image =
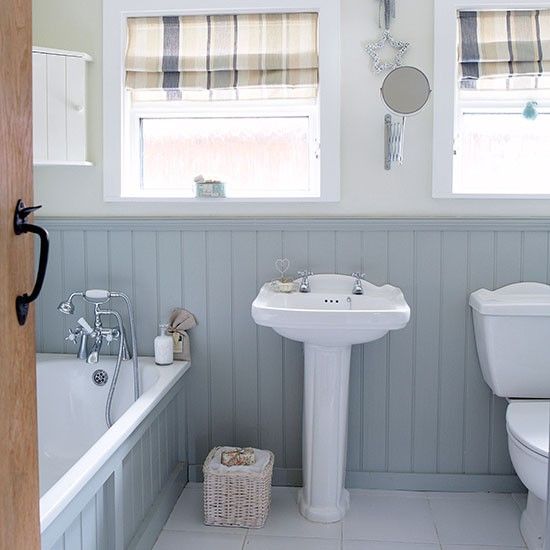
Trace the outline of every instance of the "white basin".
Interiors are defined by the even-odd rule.
[[[252,305],[252,316],[257,324],[271,328],[281,335],[304,343],[304,385],[302,466],[303,482],[299,497],[300,512],[308,519],[319,522],[333,522],[341,520],[349,507],[349,493],[344,489],[345,480],[350,361],[351,345],[370,342],[380,338],[390,331],[405,328],[410,318],[410,309],[400,289],[387,285],[379,287],[362,280],[363,295],[352,295],[355,277],[340,275],[315,275],[310,277],[310,292],[285,294],[273,291],[270,282],[264,285]]]
[[[363,280],[363,295],[355,295],[351,293],[355,279],[350,276],[325,274],[310,276],[310,293],[296,293],[287,294],[275,292],[269,282],[263,286],[252,306],[252,316],[257,324],[273,328],[279,334],[290,339],[312,344],[336,346],[366,343],[381,338],[389,331],[405,327],[410,319],[410,309],[400,289],[389,285],[378,287]]]

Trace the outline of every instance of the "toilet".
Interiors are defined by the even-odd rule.
[[[528,490],[528,504],[521,518],[521,531],[529,550],[539,550],[543,548],[546,517],[550,411],[550,286],[538,283],[518,283],[492,291],[481,289],[471,294],[470,302],[473,312],[474,328],[479,359],[483,377],[495,394],[508,400],[506,422],[510,455],[517,474]]]

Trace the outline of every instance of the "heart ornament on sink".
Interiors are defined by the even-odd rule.
[[[283,278],[285,274],[288,270],[290,266],[290,261],[286,258],[282,258],[284,259],[277,259],[275,263],[275,266],[277,270],[281,275]]]
[[[293,279],[285,276],[285,274],[288,270],[290,266],[290,261],[286,258],[276,260],[275,265],[276,269],[280,274],[279,278],[271,282],[271,287],[275,292],[286,293],[291,293],[297,290],[297,286]]]

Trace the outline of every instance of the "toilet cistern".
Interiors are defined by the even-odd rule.
[[[550,332],[550,286],[540,283],[527,282],[514,284],[495,290],[480,289],[470,295],[470,303],[473,313],[474,330],[482,376],[495,395],[509,399],[506,414],[506,426],[508,438],[508,446],[512,463],[518,476],[528,490],[527,506],[521,515],[520,530],[529,550],[543,550],[545,543],[547,501],[550,392],[550,381],[548,336]]]
[[[378,287],[357,276],[327,274],[307,276],[308,291],[283,294],[275,292],[269,283],[264,285],[252,305],[252,316],[257,324],[271,328],[284,337],[304,343],[304,386],[303,417],[303,485],[299,498],[300,512],[308,519],[319,522],[335,522],[343,518],[349,506],[349,495],[345,488],[350,359],[352,345],[373,341],[383,337],[390,331],[404,328],[410,320],[410,309],[400,289],[387,285]],[[361,286],[362,294],[353,292]]]

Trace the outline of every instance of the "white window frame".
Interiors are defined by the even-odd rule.
[[[458,34],[457,29],[457,12],[464,10],[477,10],[548,9],[548,2],[533,0],[436,0],[434,18],[435,23],[434,72],[434,111],[433,134],[433,174],[432,197],[442,199],[550,199],[550,194],[466,194],[453,192],[453,180],[456,175],[456,164],[454,160],[454,148],[458,130],[459,102],[457,80],[458,76],[457,55]]]
[[[274,9],[272,0],[232,0],[229,8],[226,0],[103,0],[103,106],[104,128],[104,200],[108,202],[203,202],[228,203],[251,202],[338,202],[340,198],[340,0],[278,0]],[[123,159],[123,148],[130,140],[124,139],[124,110],[127,103],[124,82],[124,62],[127,33],[127,17],[170,15],[264,13],[307,12],[319,12],[320,87],[317,100],[319,109],[320,173],[320,196],[315,197],[277,198],[242,198],[208,199],[177,197],[122,197]]]

